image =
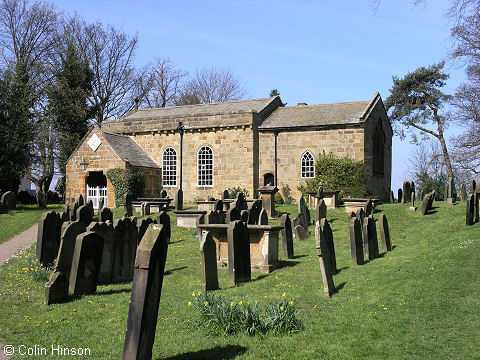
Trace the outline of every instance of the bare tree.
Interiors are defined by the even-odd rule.
[[[175,102],[178,105],[183,105],[199,103],[208,103],[232,101],[243,99],[247,94],[244,86],[238,78],[228,69],[216,68],[212,67],[201,70],[197,70],[193,76],[180,89],[179,94]]]

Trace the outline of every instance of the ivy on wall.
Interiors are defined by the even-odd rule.
[[[116,206],[120,206],[122,203],[124,194],[129,193],[133,199],[143,196],[146,183],[145,174],[139,170],[133,169],[125,169],[115,168],[107,171],[106,175],[108,179],[112,184],[114,188]]]

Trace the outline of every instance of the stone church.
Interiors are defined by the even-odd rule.
[[[105,176],[107,170],[114,168],[135,168],[145,173],[146,180],[145,197],[158,197],[161,189],[167,190],[169,197],[174,198],[180,184],[180,169],[182,168],[182,186],[185,202],[197,199],[219,198],[223,190],[234,187],[246,188],[251,196],[257,196],[258,187],[271,183],[280,188],[287,183],[295,199],[301,195],[296,187],[315,175],[315,161],[323,151],[342,157],[346,156],[366,162],[370,175],[366,188],[376,197],[387,200],[390,192],[392,157],[392,128],[380,95],[376,93],[371,100],[354,102],[316,105],[299,104],[295,106],[284,106],[279,96],[269,98],[217,103],[135,110],[116,120],[104,121],[101,125],[92,127],[67,162],[66,189],[66,200],[71,203],[80,193],[88,200],[92,199],[96,208],[99,199],[103,197],[107,206],[114,207],[114,191],[112,185]],[[180,136],[179,123],[184,133]],[[180,153],[181,137],[183,145]]]

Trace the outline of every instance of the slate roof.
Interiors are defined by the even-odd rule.
[[[364,116],[377,97],[378,92],[373,99],[374,100],[341,103],[314,105],[301,105],[277,108],[258,128],[264,130],[283,128],[301,127],[324,126],[351,124],[357,124],[364,120]]]
[[[134,140],[127,136],[105,132],[102,131],[102,135],[112,148],[119,157],[123,160],[127,162],[132,166],[140,167],[161,168],[155,161],[151,159],[149,155],[143,151],[140,147]]]

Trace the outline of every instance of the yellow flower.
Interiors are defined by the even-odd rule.
[[[240,306],[243,306],[243,301],[241,301],[237,304]]]
[[[314,309],[318,307],[317,306],[316,304],[314,305],[313,306]]]
[[[91,304],[94,302],[90,300],[87,302]]]
[[[189,301],[187,304],[187,306],[192,306],[192,302]]]
[[[286,297],[288,295],[284,292],[282,295],[282,297]]]
[[[195,297],[196,296],[195,292],[192,292],[192,297]]]
[[[234,306],[234,302],[231,302],[230,305],[232,308]]]
[[[291,300],[289,304],[291,304],[289,305],[293,307],[294,306],[294,302],[292,301]]]
[[[208,301],[205,301],[204,305],[205,307],[208,306]]]
[[[200,296],[201,295],[201,291],[200,293],[199,291],[197,295]]]
[[[280,308],[280,311],[284,311],[284,307],[282,305]]]

